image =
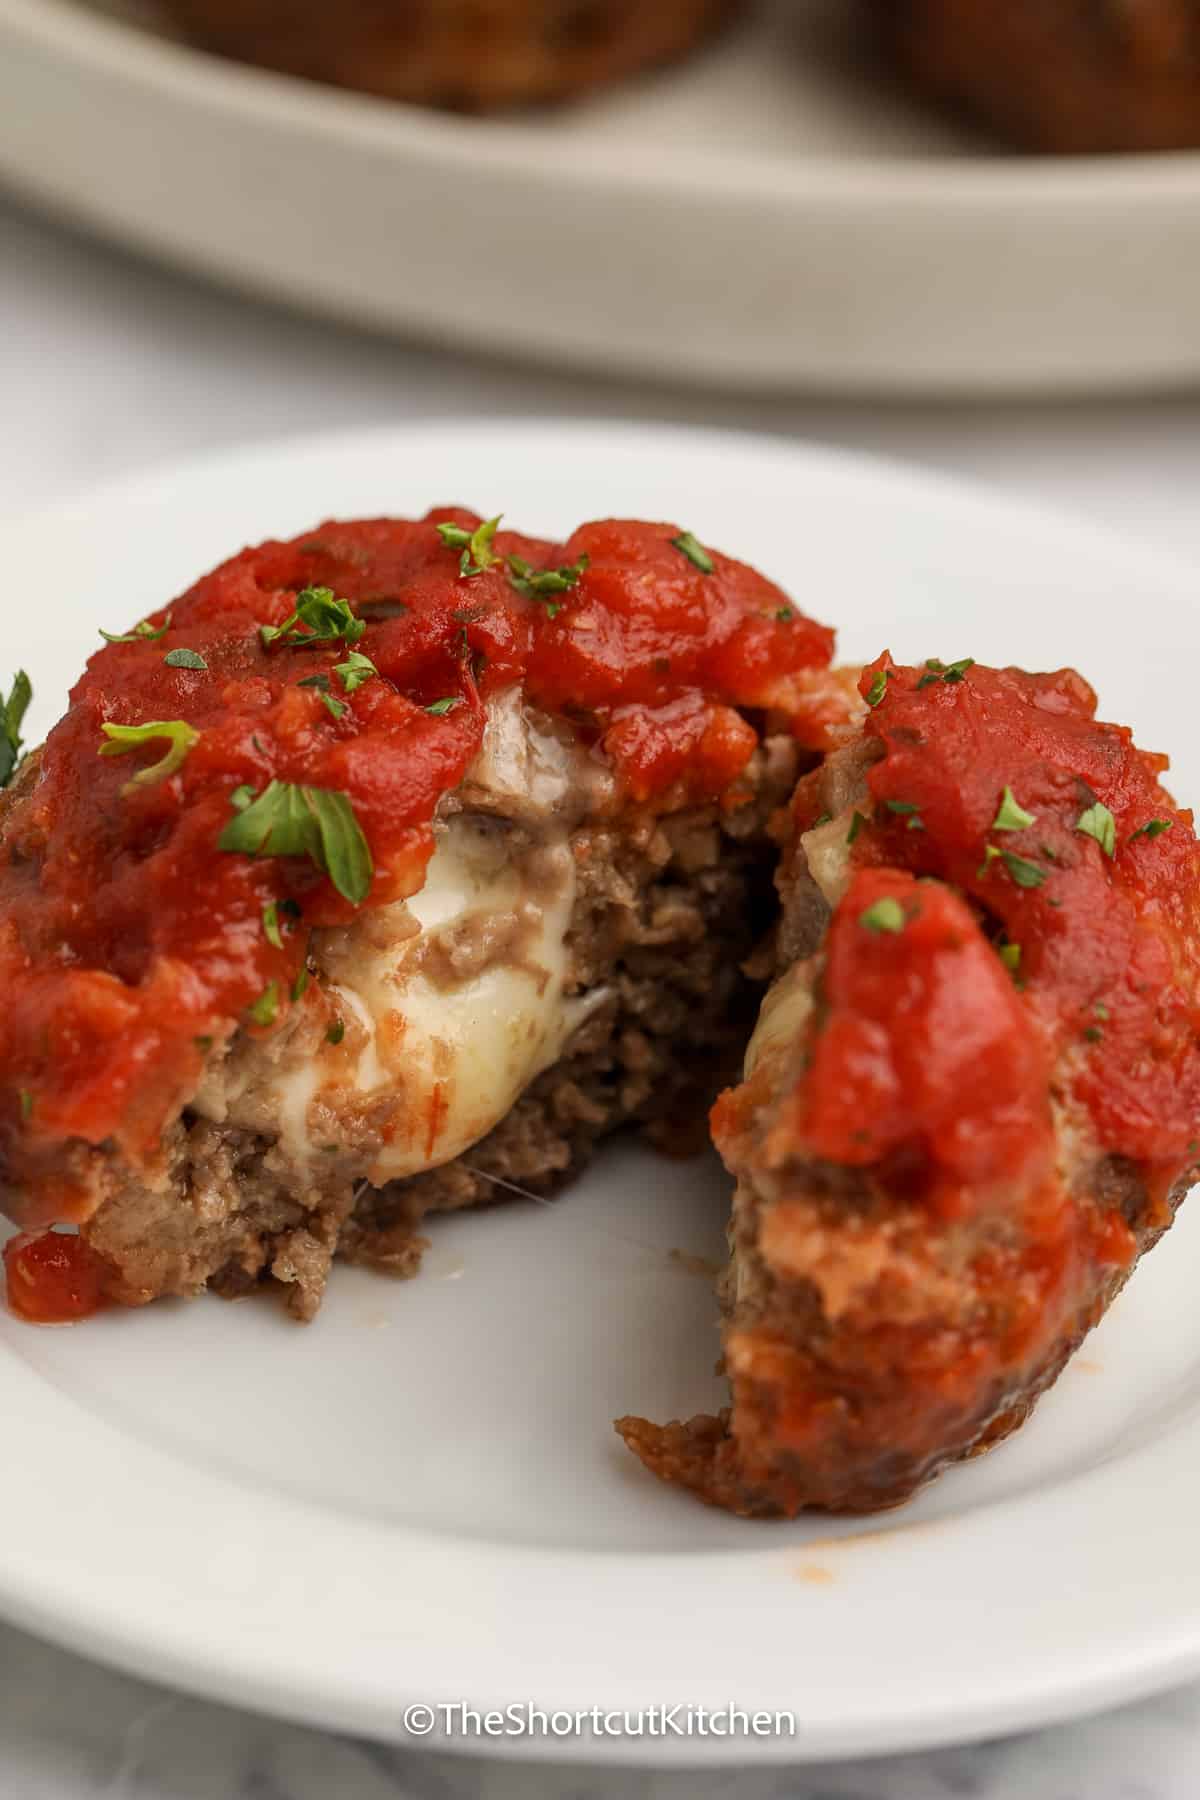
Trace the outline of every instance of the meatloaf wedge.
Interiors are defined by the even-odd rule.
[[[782,883],[781,974],[768,996],[746,1060],[745,1080],[714,1108],[714,1136],[737,1183],[722,1296],[724,1358],[733,1396],[727,1413],[659,1427],[634,1417],[617,1422],[626,1442],[654,1473],[738,1514],[789,1516],[806,1507],[867,1511],[900,1503],[948,1464],[988,1447],[1020,1424],[1164,1229],[1200,1168],[1200,856],[1189,812],[1179,810],[1158,780],[1166,760],[1137,750],[1127,729],[1096,722],[1094,694],[1072,670],[1043,676],[960,663],[901,669],[884,657],[861,680],[869,708],[860,734],[799,783]]]
[[[315,1312],[335,1253],[411,1273],[424,1213],[555,1188],[580,1167],[599,1137],[626,1123],[672,1142],[736,1069],[762,987],[744,970],[775,917],[770,817],[845,727],[856,700],[829,667],[832,639],[767,580],[670,525],[596,522],[558,545],[515,535],[458,508],[412,522],[331,523],[296,540],[247,550],[96,653],[44,747],[23,762],[0,807],[0,1200],[25,1233],[6,1249],[10,1303],[30,1317],[78,1316],[99,1304],[278,1284],[300,1318]]]

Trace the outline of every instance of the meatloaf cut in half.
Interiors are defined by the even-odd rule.
[[[606,1133],[628,1124],[667,1144],[699,1129],[715,1093],[736,1072],[762,989],[753,961],[777,914],[770,820],[862,706],[850,682],[829,670],[833,634],[804,616],[773,583],[672,525],[601,521],[554,545],[447,508],[416,522],[339,523],[241,553],[145,621],[106,635],[44,747],[23,760],[0,804],[0,1202],[24,1233],[7,1246],[9,1302],[31,1319],[79,1316],[99,1305],[277,1284],[302,1319],[316,1311],[335,1253],[409,1274],[419,1261],[423,1214],[558,1188]]]
[[[739,0],[345,0],[333,7],[314,0],[167,0],[166,10],[198,45],[238,60],[391,99],[480,111],[580,95],[683,55],[708,38],[738,10]]]
[[[713,1133],[737,1184],[722,1297],[724,1358],[733,1396],[727,1413],[661,1427],[627,1417],[617,1427],[652,1472],[738,1514],[791,1515],[805,1507],[866,1511],[901,1502],[949,1463],[984,1449],[1019,1425],[1162,1231],[1197,1174],[1200,1131],[1200,857],[1191,821],[1159,783],[1166,759],[1139,752],[1126,729],[1096,721],[1094,694],[1072,670],[1040,676],[961,663],[898,668],[886,656],[862,676],[866,718],[859,734],[798,783],[781,882],[780,973],[766,1000],[740,1084],[716,1104]]]

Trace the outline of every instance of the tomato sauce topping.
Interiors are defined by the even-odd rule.
[[[838,987],[830,1045],[819,1048],[808,1124],[814,1140],[843,1163],[869,1160],[865,1141],[855,1150],[853,1128],[889,1136],[902,1112],[932,1136],[943,1178],[973,1168],[1017,1166],[1025,1139],[1010,1109],[1013,1077],[1035,1031],[1046,1051],[1040,1075],[1026,1071],[1028,1107],[1043,1107],[1051,1090],[1085,1108],[1099,1149],[1134,1161],[1157,1199],[1195,1161],[1200,1117],[1200,856],[1189,812],[1177,808],[1159,780],[1167,759],[1138,750],[1126,728],[1096,721],[1093,691],[1071,670],[1042,675],[964,664],[900,668],[885,656],[864,673],[860,689],[870,704],[865,729],[883,753],[868,773],[872,817],[859,821],[851,855],[860,872],[831,933],[829,978]],[[902,882],[921,875],[949,885],[964,896],[979,927],[947,994],[933,960],[914,986],[912,957],[953,907],[966,923],[966,906],[933,884],[918,883],[920,914],[899,932],[862,930],[862,881]],[[881,1096],[877,1120],[865,1109],[852,1127],[845,1096]],[[887,1022],[872,1057],[857,1062],[871,1020]],[[935,1118],[939,1092],[961,1118]],[[912,1042],[927,1045],[914,1072]],[[965,1035],[975,1046],[970,1056],[952,1038]]]
[[[612,765],[626,797],[668,808],[696,798],[736,801],[736,782],[767,722],[817,749],[842,710],[827,673],[833,634],[802,615],[773,583],[670,526],[609,521],[585,526],[561,546],[492,528],[464,509],[440,509],[421,521],[332,522],[290,542],[270,542],[239,554],[93,656],[29,783],[15,794],[0,828],[0,1147],[26,1167],[61,1139],[116,1140],[130,1157],[145,1156],[198,1081],[208,1048],[235,1024],[266,1031],[284,1017],[303,985],[307,932],[415,892],[433,847],[432,822],[441,797],[460,782],[481,744],[488,698],[521,680],[532,703],[563,713]],[[67,1187],[29,1199],[29,1224],[79,1216]],[[165,722],[169,733],[129,735]]]

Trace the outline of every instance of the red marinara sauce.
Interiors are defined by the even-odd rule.
[[[66,1324],[91,1316],[107,1303],[104,1291],[105,1265],[81,1238],[72,1234],[46,1231],[14,1237],[4,1245],[3,1256],[8,1304],[17,1317],[36,1324]]]
[[[218,840],[242,807],[274,781],[345,797],[374,864],[362,905],[376,908],[419,889],[433,845],[432,820],[441,797],[460,782],[481,744],[488,698],[520,681],[532,703],[563,714],[612,766],[628,799],[666,808],[701,798],[737,804],[737,780],[767,723],[818,749],[845,709],[829,670],[833,633],[805,617],[770,580],[667,525],[610,521],[584,526],[560,546],[501,530],[472,550],[444,542],[439,523],[475,533],[479,516],[449,507],[418,521],[331,522],[288,543],[270,542],[237,555],[90,660],[33,776],[11,796],[0,823],[0,1159],[17,1173],[21,1220],[30,1227],[77,1219],[86,1207],[52,1159],[62,1141],[117,1142],[129,1158],[145,1157],[198,1081],[208,1047],[236,1024],[267,1031],[286,1016],[303,970],[308,928],[345,922],[356,908],[309,857],[223,853]],[[328,589],[366,626],[362,635],[308,641],[303,623],[268,648],[259,628],[284,626],[307,590]],[[196,736],[175,769],[143,784],[129,785],[166,754],[164,738],[103,758],[104,726],[133,727],[183,721]],[[339,673],[354,653],[372,668],[352,684]],[[52,1178],[25,1180],[44,1149]]]
[[[1099,1151],[1134,1162],[1156,1202],[1196,1160],[1200,1123],[1200,856],[1189,812],[1179,809],[1158,781],[1167,759],[1138,750],[1127,728],[1096,721],[1093,690],[1072,670],[1037,675],[969,664],[897,668],[886,655],[862,675],[861,691],[870,704],[865,729],[882,753],[867,775],[873,808],[855,831],[851,860],[861,870],[838,913],[830,938],[830,976],[837,996],[806,1104],[812,1138],[843,1162],[871,1160],[865,1139],[856,1147],[847,1097],[877,1095],[872,1138],[906,1116],[910,1134],[932,1144],[937,1184],[980,1169],[1016,1175],[1021,1158],[1036,1145],[1051,1093],[1086,1110]],[[863,928],[865,884],[881,884],[880,897],[906,883],[904,931]],[[957,918],[963,945],[953,954],[921,954],[922,944]],[[1133,1242],[1124,1230],[1108,1251],[1127,1259]],[[813,824],[807,795],[797,797],[800,829]],[[953,1025],[937,1025],[942,1002]],[[913,957],[924,971],[914,984]]]

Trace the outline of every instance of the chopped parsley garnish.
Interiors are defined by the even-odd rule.
[[[371,659],[361,652],[353,650],[345,662],[334,665],[333,673],[337,675],[346,694],[352,694],[369,679],[379,674],[378,669]]]
[[[1157,818],[1151,820],[1131,834],[1129,841],[1131,842],[1142,836],[1152,839],[1171,829],[1175,821],[1170,818]]]
[[[345,702],[328,693],[322,693],[320,697],[322,703],[335,720],[339,720],[347,713],[348,708]]]
[[[1077,832],[1092,837],[1099,845],[1104,854],[1111,859],[1115,856],[1116,827],[1114,816],[1108,807],[1098,800],[1082,813],[1075,826]]]
[[[794,609],[789,606],[784,606],[777,609],[774,616],[777,622],[784,623],[789,623],[793,622],[796,616]]]
[[[1014,975],[1020,967],[1022,951],[1020,943],[1004,943],[997,948],[1000,959],[1004,965]]]
[[[1101,1027],[1093,1025],[1088,1027],[1083,1034],[1084,1038],[1089,1042],[1097,1042],[1103,1039],[1103,1031]]]
[[[851,821],[846,840],[848,846],[854,843],[862,829],[867,825],[868,821],[859,811],[855,810],[852,814]]]
[[[1108,1007],[1102,1002],[1097,1001],[1093,1007],[1093,1011],[1096,1017],[1103,1021],[1107,1021],[1110,1015]]]
[[[1031,861],[1008,851],[1003,851],[989,844],[985,849],[984,860],[977,871],[977,879],[986,875],[991,864],[997,859],[1001,860],[1014,883],[1021,888],[1030,889],[1039,887],[1048,879],[1047,872]]]
[[[684,531],[677,537],[670,540],[672,547],[678,550],[698,569],[704,574],[710,575],[714,572],[715,566],[712,556],[690,531]]]
[[[340,1045],[345,1038],[346,1028],[344,1020],[340,1018],[330,1024],[325,1034],[327,1043],[335,1046]]]
[[[248,1010],[253,1023],[266,1028],[275,1022],[279,1009],[279,988],[277,982],[272,981]]]
[[[260,636],[265,649],[279,642],[300,646],[344,640],[349,647],[357,642],[366,630],[366,622],[356,617],[347,601],[335,597],[331,589],[323,587],[308,587],[298,593],[294,613],[280,626],[260,626]]]
[[[903,932],[905,921],[903,909],[895,897],[885,896],[868,908],[860,915],[859,922],[864,928],[876,934]]]
[[[1005,851],[1000,853],[1004,865],[1015,884],[1022,888],[1030,889],[1040,887],[1047,879],[1047,873],[1036,864],[1010,852]]]
[[[19,763],[23,740],[21,732],[25,714],[32,698],[32,685],[26,671],[20,670],[15,677],[8,699],[0,701],[0,788],[7,787]]]
[[[1029,828],[1035,821],[1035,816],[1026,811],[1014,797],[1011,787],[1006,785],[1003,790],[1001,801],[995,818],[991,827],[992,831],[1013,832]]]
[[[832,815],[826,811],[819,815],[815,820],[810,828],[814,830],[832,822]]]
[[[890,668],[881,668],[876,674],[866,696],[866,702],[870,708],[876,707],[882,700],[886,691],[887,683],[893,672]]]
[[[253,856],[307,856],[317,868],[328,875],[338,892],[354,904],[360,904],[370,891],[374,870],[370,849],[348,797],[340,792],[272,780],[266,789],[230,820],[217,843],[222,851]]]
[[[551,569],[536,570],[523,558],[514,554],[508,558],[509,577],[512,587],[525,598],[544,602],[549,619],[556,617],[560,608],[555,597],[575,587],[589,566],[589,558],[585,552],[576,563]]]
[[[290,997],[293,1003],[298,1002],[307,990],[310,980],[310,971],[306,960],[299,971],[290,991]]]
[[[112,634],[101,628],[99,634],[110,644],[126,644],[157,641],[164,637],[171,628],[172,615],[169,611],[162,626],[156,629],[147,618],[140,622],[131,632],[123,634]]]
[[[452,523],[440,523],[436,528],[444,546],[461,551],[460,564],[460,577],[469,579],[484,572],[501,560],[493,548],[493,540],[503,515],[497,515],[470,531]]]
[[[208,665],[204,657],[194,650],[185,647],[172,650],[165,655],[164,661],[167,666],[195,671],[207,671]]]
[[[165,754],[156,762],[138,771],[124,787],[123,792],[154,784],[174,774],[181,766],[201,735],[188,723],[178,720],[149,722],[138,726],[124,726],[105,722],[100,729],[110,741],[101,746],[99,754],[103,756],[119,756],[158,740],[166,740],[169,746]]]
[[[888,810],[899,815],[911,815],[920,813],[920,807],[916,803],[894,800],[886,800],[885,805]]]
[[[970,668],[974,666],[975,659],[966,657],[948,665],[936,658],[927,659],[925,665],[926,673],[917,683],[917,691],[939,681],[952,684],[961,682]]]
[[[446,696],[439,699],[425,707],[426,712],[435,716],[443,716],[461,703],[461,696]]]
[[[211,1051],[214,1041],[213,1037],[209,1035],[201,1035],[194,1038],[194,1044],[197,1050],[206,1055]]]
[[[299,905],[293,900],[289,899],[282,902],[270,902],[263,908],[263,923],[265,935],[274,947],[282,950],[284,945],[280,921],[281,915],[295,923],[301,916]]]
[[[21,1119],[27,1123],[32,1117],[34,1106],[34,1095],[30,1090],[22,1088],[19,1092]]]

